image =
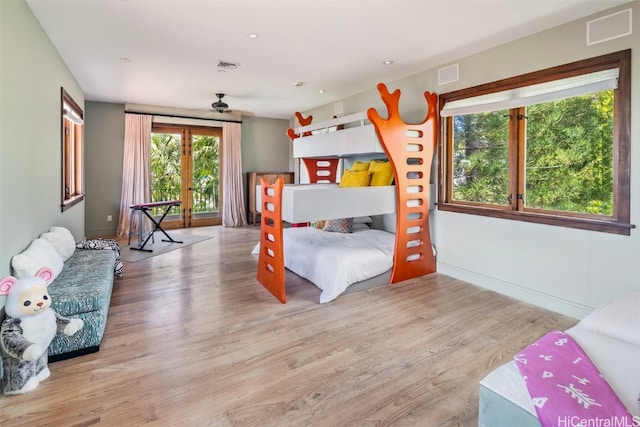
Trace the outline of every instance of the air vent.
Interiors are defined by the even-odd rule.
[[[221,69],[230,70],[235,70],[240,64],[232,62],[231,61],[219,60],[216,66]]]
[[[438,70],[438,85],[442,85],[458,81],[459,79],[459,68],[457,63],[452,65],[442,68]]]
[[[587,22],[587,46],[611,40],[632,34],[632,9],[627,9]]]

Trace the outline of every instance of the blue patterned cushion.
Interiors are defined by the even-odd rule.
[[[48,289],[52,299],[52,308],[61,315],[67,317],[75,314],[99,310],[109,303],[113,284],[113,268],[115,260],[115,252],[109,249],[103,250],[87,250],[77,249],[72,257],[67,260],[60,275],[49,285]]]
[[[55,336],[48,349],[48,355],[51,356],[69,353],[75,351],[99,346],[102,340],[106,326],[107,319],[108,305],[104,305],[99,311],[77,314],[69,317],[82,319],[84,323],[83,328],[70,337],[61,333]]]
[[[110,249],[92,250],[76,249],[74,253],[64,264],[62,272],[48,287],[52,300],[52,308],[62,316],[82,319],[84,323],[83,328],[71,337],[60,333],[56,335],[50,345],[48,351],[49,357],[100,346],[106,325],[114,278],[114,264],[116,257],[115,251]]]

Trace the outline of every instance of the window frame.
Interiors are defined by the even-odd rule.
[[[613,211],[611,216],[593,215],[526,208],[518,197],[511,197],[508,205],[500,206],[453,200],[453,179],[452,174],[453,154],[453,117],[442,118],[438,144],[438,169],[439,185],[437,210],[470,214],[617,234],[630,235],[630,229],[636,227],[630,223],[630,181],[631,119],[631,50],[629,49],[534,72],[440,95],[439,99],[440,111],[449,102],[492,93],[613,68],[619,68],[618,88],[614,90],[613,145]],[[522,142],[510,140],[509,159],[509,187],[511,195],[524,194],[524,171],[517,164],[524,162]],[[511,120],[510,127],[525,126],[524,120]],[[522,114],[524,107],[511,109]]]
[[[82,109],[65,89],[61,87],[61,211],[63,212],[75,205],[84,200],[84,115]],[[71,190],[67,192],[68,187]]]

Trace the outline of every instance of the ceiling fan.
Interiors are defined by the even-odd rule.
[[[216,112],[221,113],[230,112],[228,104],[222,101],[222,98],[226,95],[222,93],[216,93],[215,95],[218,99],[219,100],[214,102],[210,105]]]

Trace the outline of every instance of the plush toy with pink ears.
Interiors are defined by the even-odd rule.
[[[19,280],[10,276],[0,280],[0,295],[6,295],[5,310],[7,316],[0,329],[0,349],[3,365],[2,387],[5,394],[20,394],[28,392],[36,388],[40,382],[49,377],[47,350],[56,333],[74,334],[83,327],[83,321],[79,319],[69,319],[59,315],[51,307],[51,299],[47,287],[53,281],[54,275],[52,269],[44,267],[37,271],[35,276]]]

